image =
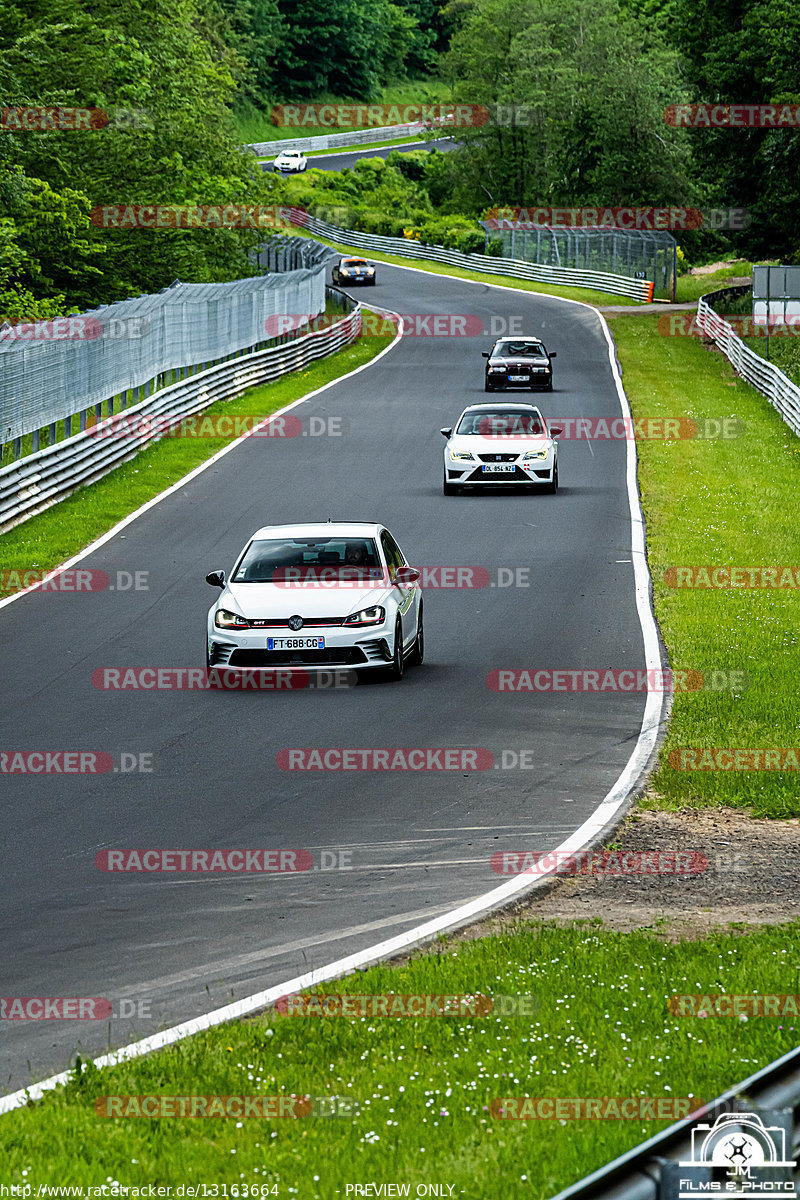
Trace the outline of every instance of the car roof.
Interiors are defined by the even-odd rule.
[[[541,411],[537,405],[531,403],[510,401],[501,400],[501,401],[477,403],[466,407],[463,411],[462,416],[468,412],[479,411],[495,411],[500,407],[510,409],[518,409],[528,411],[535,411],[541,414]]]
[[[351,255],[347,255],[349,256],[344,256],[340,259],[340,263],[343,262],[357,262],[366,261],[365,256]]]
[[[499,336],[495,341],[530,341],[528,340],[543,342],[543,338],[539,335],[534,333],[527,333],[529,334],[507,335]]]
[[[304,538],[325,537],[376,537],[385,527],[379,523],[371,522],[320,522],[266,526],[260,528],[250,536],[252,540],[284,535]]]

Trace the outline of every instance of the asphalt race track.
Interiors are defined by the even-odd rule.
[[[109,573],[146,571],[147,590],[104,590],[86,594],[29,593],[0,611],[3,660],[2,749],[152,754],[151,773],[110,771],[102,775],[3,775],[0,943],[3,947],[3,997],[103,997],[135,1017],[99,1021],[4,1021],[0,1066],[3,1094],[73,1064],[75,1054],[99,1053],[269,987],[412,927],[504,882],[489,863],[497,850],[549,850],[586,819],[618,777],[636,745],[646,694],[499,694],[487,688],[486,675],[497,668],[619,668],[645,665],[635,601],[624,441],[561,441],[559,494],[472,494],[443,498],[441,426],[453,424],[464,404],[483,400],[483,337],[404,337],[372,367],[327,389],[294,413],[340,421],[339,435],[249,439],[139,518],[80,565]],[[205,617],[216,593],[203,580],[209,569],[229,568],[248,536],[260,525],[330,518],[384,521],[415,566],[471,565],[487,569],[493,586],[425,589],[426,661],[401,681],[313,691],[105,691],[92,686],[92,672],[101,667],[199,667],[204,665]],[[377,287],[365,290],[364,300],[406,313],[471,314],[519,321],[557,351],[554,392],[539,400],[548,417],[621,414],[599,318],[586,307],[379,264]],[[118,848],[302,848],[352,869],[276,874],[108,874],[94,865],[99,850]],[[469,772],[301,772],[280,770],[275,758],[283,747],[483,747],[494,754],[495,768]],[[528,586],[498,586],[519,570],[529,571]],[[529,769],[501,765],[525,750]]]
[[[453,149],[456,143],[448,137],[426,142],[414,142],[402,143],[371,149],[368,144],[339,154],[309,154],[308,159],[308,169],[316,168],[328,171],[340,171],[346,168],[352,168],[359,159],[373,157],[387,158],[392,151],[397,150],[407,153],[422,149],[429,151],[435,149],[446,151]],[[272,162],[262,162],[262,171],[273,171]],[[293,148],[291,143],[287,141],[287,148]]]

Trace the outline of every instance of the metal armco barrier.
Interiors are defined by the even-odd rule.
[[[713,339],[734,367],[738,374],[768,397],[771,403],[794,433],[800,435],[800,387],[794,383],[775,365],[767,361],[746,345],[736,334],[730,325],[717,313],[712,305],[729,297],[745,294],[749,289],[748,285],[714,292],[699,298],[697,312],[697,323],[709,338]]]
[[[164,436],[163,426],[198,413],[219,401],[235,399],[249,388],[263,384],[331,354],[358,338],[361,327],[361,306],[356,304],[348,314],[328,328],[216,365],[161,390],[145,400],[124,410],[125,437],[103,432],[122,419],[122,413],[104,419],[96,425],[53,446],[19,460],[0,471],[0,533],[55,504],[80,487],[98,479],[135,455],[145,445]]]
[[[613,274],[580,269],[553,267],[519,260],[500,258],[479,254],[467,254],[437,246],[426,245],[410,239],[376,235],[337,227],[308,214],[298,212],[297,224],[303,226],[310,232],[356,248],[440,262],[486,273],[512,276],[518,278],[559,285],[589,288],[630,297],[643,302],[652,302],[654,288],[652,282],[635,280]]]
[[[688,1118],[675,1124],[577,1183],[558,1193],[552,1200],[677,1200],[686,1193],[681,1187],[681,1179],[694,1183],[695,1193],[726,1194],[726,1170],[717,1166],[693,1165],[687,1168],[678,1164],[692,1159],[692,1130],[703,1124],[711,1127],[723,1114],[738,1113],[744,1119],[751,1115],[759,1116],[765,1127],[783,1129],[787,1159],[796,1158],[800,1127],[800,1049],[795,1049],[735,1086]],[[752,1195],[794,1195],[791,1190],[792,1167],[776,1167],[770,1169],[768,1178],[775,1181],[772,1187],[753,1190]],[[743,1126],[734,1124],[738,1133]]]
[[[421,122],[383,127],[378,127],[312,136],[298,136],[295,140],[289,139],[249,144],[245,147],[259,156],[277,155],[284,149],[300,149],[305,155],[314,151],[399,139],[410,136],[415,137],[427,129]]]

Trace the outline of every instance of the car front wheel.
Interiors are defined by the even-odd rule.
[[[546,485],[546,491],[553,494],[558,492],[558,466],[556,462],[554,466],[552,481]]]
[[[404,660],[403,649],[402,626],[398,618],[395,628],[393,658],[391,666],[388,673],[390,679],[396,681],[402,680],[404,673]]]
[[[409,662],[414,665],[418,665],[422,663],[424,658],[424,641],[423,618],[423,607],[420,603],[417,625],[417,633],[413,649],[409,658]]]

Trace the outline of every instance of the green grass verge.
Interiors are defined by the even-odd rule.
[[[505,1097],[658,1097],[710,1099],[790,1049],[797,1041],[798,1018],[696,1018],[671,1016],[665,1005],[670,994],[800,992],[800,979],[789,941],[799,928],[761,928],[745,938],[727,930],[702,941],[667,944],[652,931],[618,934],[601,930],[599,923],[581,928],[528,925],[454,949],[446,944],[401,968],[375,967],[321,992],[533,996],[534,1015],[490,1015],[478,1018],[367,1018],[263,1016],[195,1036],[151,1057],[98,1072],[94,1067],[36,1104],[1,1117],[5,1163],[1,1182],[97,1185],[111,1180],[123,1186],[204,1183],[232,1186],[276,1187],[276,1195],[331,1200],[345,1196],[347,1184],[370,1182],[412,1185],[435,1181],[453,1186],[452,1195],[478,1200],[490,1195],[541,1200],[667,1126],[665,1120],[501,1120],[492,1115],[491,1103]],[[344,1096],[359,1106],[352,1115],[297,1119],[128,1119],[97,1116],[94,1103],[101,1096],[154,1095]]]
[[[512,276],[488,274],[474,269],[466,269],[441,263],[409,258],[396,254],[389,255],[361,249],[327,239],[317,235],[306,233],[299,227],[292,227],[292,235],[311,237],[318,242],[331,246],[345,254],[354,253],[368,257],[370,261],[383,262],[389,265],[407,266],[426,271],[471,280],[508,286],[523,291],[563,297],[596,305],[617,305],[641,307],[638,301],[625,297],[579,287],[563,287],[519,279]]]
[[[702,671],[707,680],[713,671],[746,673],[742,680],[717,692],[706,689],[676,694],[667,738],[651,783],[655,795],[646,803],[667,808],[691,805],[751,806],[758,817],[800,816],[800,790],[797,771],[678,770],[669,764],[669,752],[692,747],[781,748],[798,747],[796,652],[800,597],[796,590],[744,587],[722,589],[668,586],[664,572],[672,566],[779,566],[800,564],[800,531],[790,502],[800,483],[800,442],[761,394],[738,378],[722,354],[705,348],[697,337],[663,337],[655,319],[618,317],[611,324],[623,369],[624,384],[635,418],[690,417],[721,422],[732,417],[744,423],[743,433],[730,439],[638,440],[639,474],[654,589],[655,611],[674,669]]]
[[[65,500],[0,536],[0,567],[5,569],[48,570],[75,554],[141,505],[184,476],[227,444],[230,438],[169,436],[150,446],[97,482],[81,489]],[[363,336],[354,344],[300,372],[293,372],[267,385],[250,389],[237,400],[219,402],[204,410],[203,416],[223,413],[228,416],[267,415],[369,361],[389,344],[386,337]]]
[[[725,286],[727,281],[732,278],[747,278],[752,279],[752,263],[743,260],[731,266],[722,268],[716,271],[701,275],[680,275],[677,280],[676,299],[677,303],[696,301],[703,295]]]

